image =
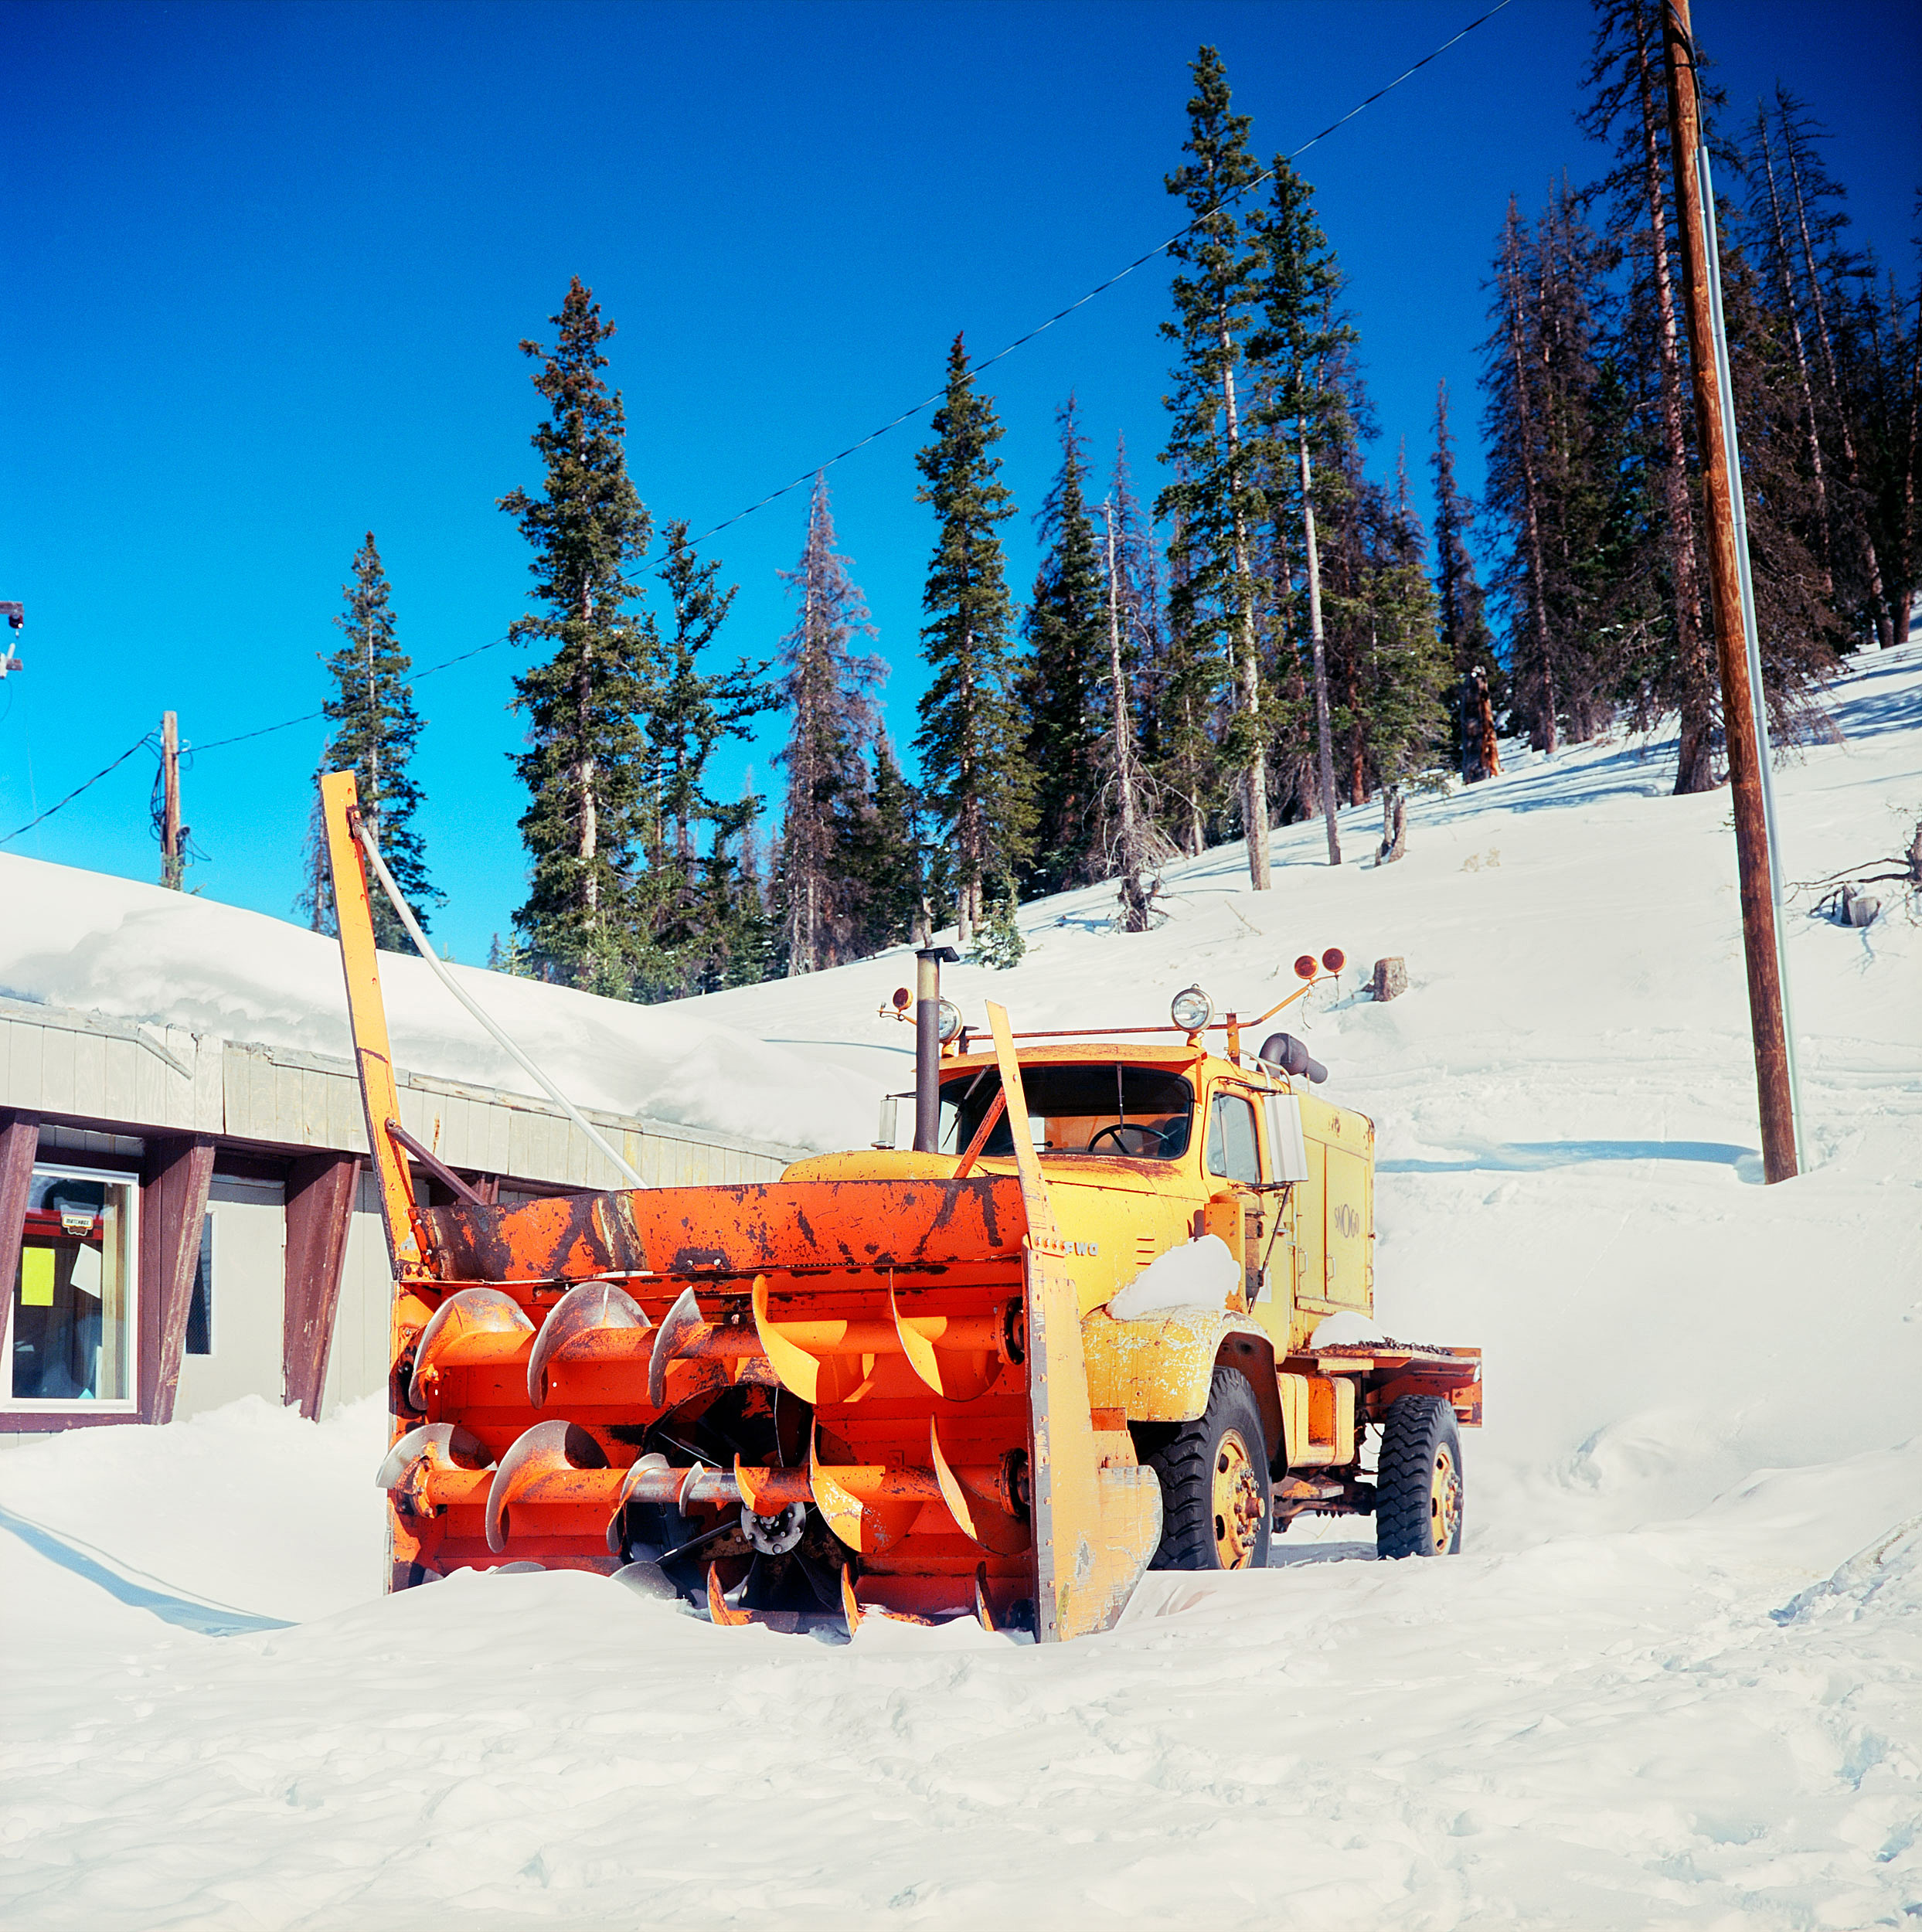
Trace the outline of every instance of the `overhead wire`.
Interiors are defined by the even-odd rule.
[[[976,375],[1010,355],[1172,249],[1202,225],[1274,177],[1277,171],[1271,167],[1259,173],[1227,197],[999,349],[968,364],[968,375]],[[842,450],[689,539],[699,544],[791,493],[818,475],[924,413],[945,395],[944,386]],[[1430,64],[1512,3],[1512,0],[1496,0],[1496,3],[1283,158],[1284,165],[1296,160]],[[192,748],[203,753],[274,734],[324,716],[324,710],[316,710]],[[4,845],[53,815],[150,741],[145,736],[81,786],[18,830],[0,838]],[[511,634],[506,634],[411,675],[416,682],[509,643]]]
[[[63,798],[12,832],[0,837],[0,845],[9,843],[45,821],[101,780],[142,748],[151,748],[152,734],[145,734],[107,764]]]

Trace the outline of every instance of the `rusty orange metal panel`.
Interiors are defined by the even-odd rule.
[[[693,1278],[741,1277],[784,1268],[922,1270],[1018,1253],[1025,1224],[1019,1185],[1011,1178],[987,1176],[964,1179],[822,1181],[649,1189],[546,1200],[505,1207],[461,1203],[429,1209],[427,1219],[443,1280],[500,1282],[573,1279],[631,1272]]]

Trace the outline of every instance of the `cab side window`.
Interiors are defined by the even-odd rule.
[[[1260,1177],[1254,1111],[1250,1100],[1233,1094],[1216,1094],[1212,1099],[1209,1108],[1206,1164],[1209,1174],[1239,1182],[1258,1185]]]

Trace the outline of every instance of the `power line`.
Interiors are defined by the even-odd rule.
[[[968,373],[975,375],[1008,356],[1167,251],[1222,209],[1239,201],[1243,195],[1275,178],[1275,169],[1264,170],[1223,202],[1201,214],[1080,296],[994,353],[970,363]],[[692,541],[701,543],[809,481],[812,478],[923,413],[945,395],[944,386],[833,456],[707,529]],[[1443,54],[1512,2],[1498,0],[1494,5],[1286,156],[1290,164]]]
[[[203,753],[272,733],[325,716],[325,710],[318,709],[267,726],[204,744],[196,744],[186,748]],[[510,641],[509,633],[410,675],[411,682],[416,682]]]
[[[1213,216],[1275,176],[1275,168],[1260,172],[1225,201],[1201,214],[1077,298],[997,351],[968,365],[968,374],[975,375],[1009,356],[1169,250]],[[820,474],[924,413],[945,395],[944,386],[782,486],[707,529],[691,541],[701,543],[797,489]],[[1284,157],[1291,163],[1421,70],[1511,4],[1512,0],[1497,0],[1495,4]],[[270,735],[325,716],[319,709],[189,750],[207,752]],[[6,844],[62,808],[149,741],[144,738],[65,798],[0,841]],[[508,643],[511,635],[507,634],[413,674],[417,682]]]
[[[0,837],[0,845],[8,844],[55,814],[143,748],[151,748],[151,734],[145,734],[121,754],[64,798],[13,832]]]

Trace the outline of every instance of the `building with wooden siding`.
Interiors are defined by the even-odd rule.
[[[359,1087],[349,1061],[0,998],[0,1255],[14,1260],[0,1387],[0,1434],[184,1417],[251,1393],[298,1405],[310,1418],[386,1386],[391,1273],[366,1158],[369,1149]],[[485,1199],[507,1199],[628,1185],[592,1142],[547,1100],[404,1071],[399,1075],[403,1128]],[[774,1179],[801,1152],[655,1120],[588,1111],[588,1116],[650,1185]],[[451,1197],[424,1171],[417,1182],[430,1201]]]

